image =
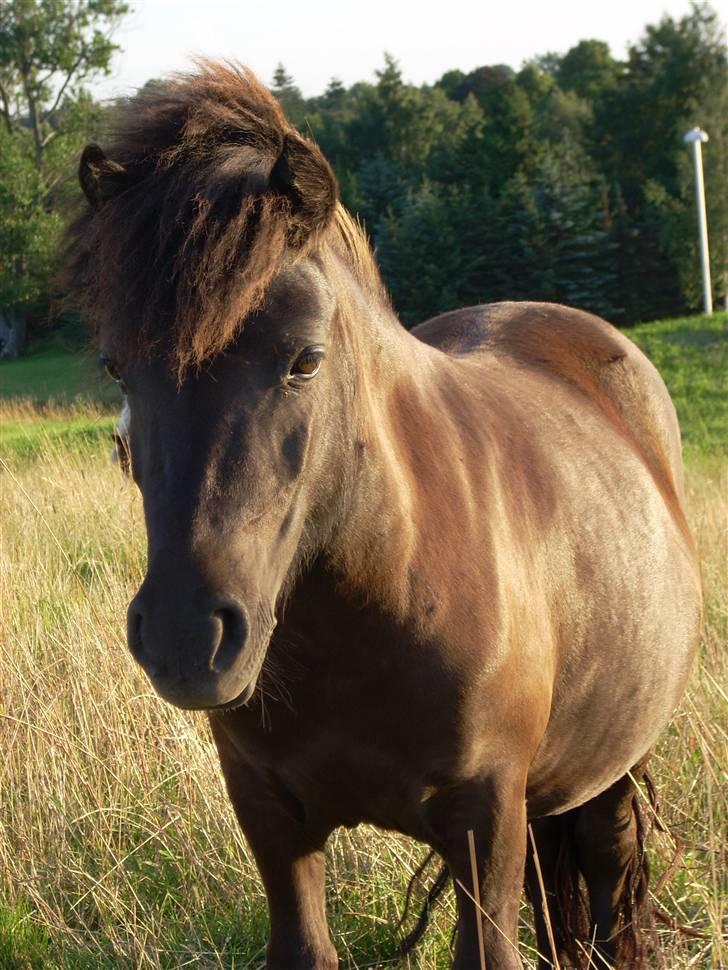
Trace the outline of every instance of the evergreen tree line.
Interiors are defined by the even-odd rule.
[[[692,159],[682,135],[697,124],[710,132],[704,158],[715,301],[726,300],[728,258],[728,74],[724,32],[715,10],[701,2],[678,20],[668,17],[647,29],[623,62],[613,57],[606,43],[585,39],[563,55],[546,54],[517,71],[503,65],[481,67],[471,72],[449,71],[432,86],[405,84],[396,61],[388,54],[374,84],[359,83],[347,89],[335,79],[321,97],[305,100],[281,65],[272,86],[294,123],[317,140],[338,174],[344,204],[362,219],[375,246],[384,277],[402,319],[409,324],[456,306],[506,299],[549,299],[588,309],[621,324],[679,314],[700,307],[701,296]]]
[[[563,55],[547,54],[516,70],[504,65],[484,66],[467,73],[453,68],[431,86],[406,84],[395,59],[387,54],[374,83],[360,82],[348,88],[334,79],[322,96],[305,99],[281,64],[271,84],[293,123],[319,143],[337,173],[344,204],[361,219],[370,236],[395,306],[407,325],[456,306],[506,299],[550,299],[591,310],[621,324],[679,314],[699,308],[701,297],[692,162],[681,136],[696,124],[710,132],[704,154],[714,300],[724,302],[728,288],[728,67],[724,32],[716,12],[706,3],[694,3],[682,19],[667,17],[648,27],[621,62],[602,41],[584,40]],[[64,208],[76,193],[75,170],[83,143],[104,138],[104,109],[87,93],[90,81],[108,70],[115,46],[109,39],[128,7],[123,0],[7,0],[0,8],[0,320],[34,332],[59,324],[56,279]]]

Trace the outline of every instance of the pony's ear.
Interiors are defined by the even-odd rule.
[[[330,166],[317,146],[294,133],[289,132],[284,137],[283,148],[270,173],[269,186],[274,192],[285,196],[290,200],[292,216],[289,235],[292,245],[302,245],[312,233],[323,230],[332,219],[338,197],[338,186]]]
[[[127,176],[124,166],[109,159],[97,144],[89,144],[84,150],[81,156],[79,168],[79,181],[86,197],[93,208],[99,210],[104,202],[122,188]]]

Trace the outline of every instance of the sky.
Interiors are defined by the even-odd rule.
[[[517,70],[525,60],[550,51],[563,53],[580,40],[592,38],[607,41],[615,57],[624,57],[628,45],[638,40],[646,24],[659,22],[664,12],[678,19],[689,10],[688,0],[502,0],[418,0],[338,0],[156,0],[130,0],[133,8],[114,37],[123,50],[115,57],[111,76],[93,86],[97,97],[108,98],[128,94],[149,79],[189,68],[193,54],[240,60],[254,70],[267,84],[280,61],[307,97],[322,93],[333,76],[348,86],[357,81],[374,79],[374,71],[382,65],[385,50],[400,62],[404,79],[415,84],[433,83],[446,71],[457,67],[466,72],[484,64],[508,64]],[[728,0],[713,0],[724,23],[728,20]]]

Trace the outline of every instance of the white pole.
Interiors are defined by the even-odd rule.
[[[684,135],[684,141],[691,144],[692,148],[695,171],[696,196],[703,290],[704,313],[709,315],[713,312],[707,227],[707,221],[702,160],[702,143],[708,140],[708,134],[696,127]]]

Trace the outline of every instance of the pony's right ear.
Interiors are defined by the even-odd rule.
[[[291,206],[291,222],[289,228],[289,239],[294,246],[302,245],[312,233],[323,230],[333,218],[338,197],[338,188],[335,176],[324,156],[315,144],[292,131],[284,135],[282,150],[270,173],[269,182],[271,190],[287,197]]]
[[[104,202],[122,188],[127,176],[125,167],[109,159],[97,144],[89,144],[82,153],[79,166],[79,181],[86,197],[92,207],[97,210],[101,208]]]

